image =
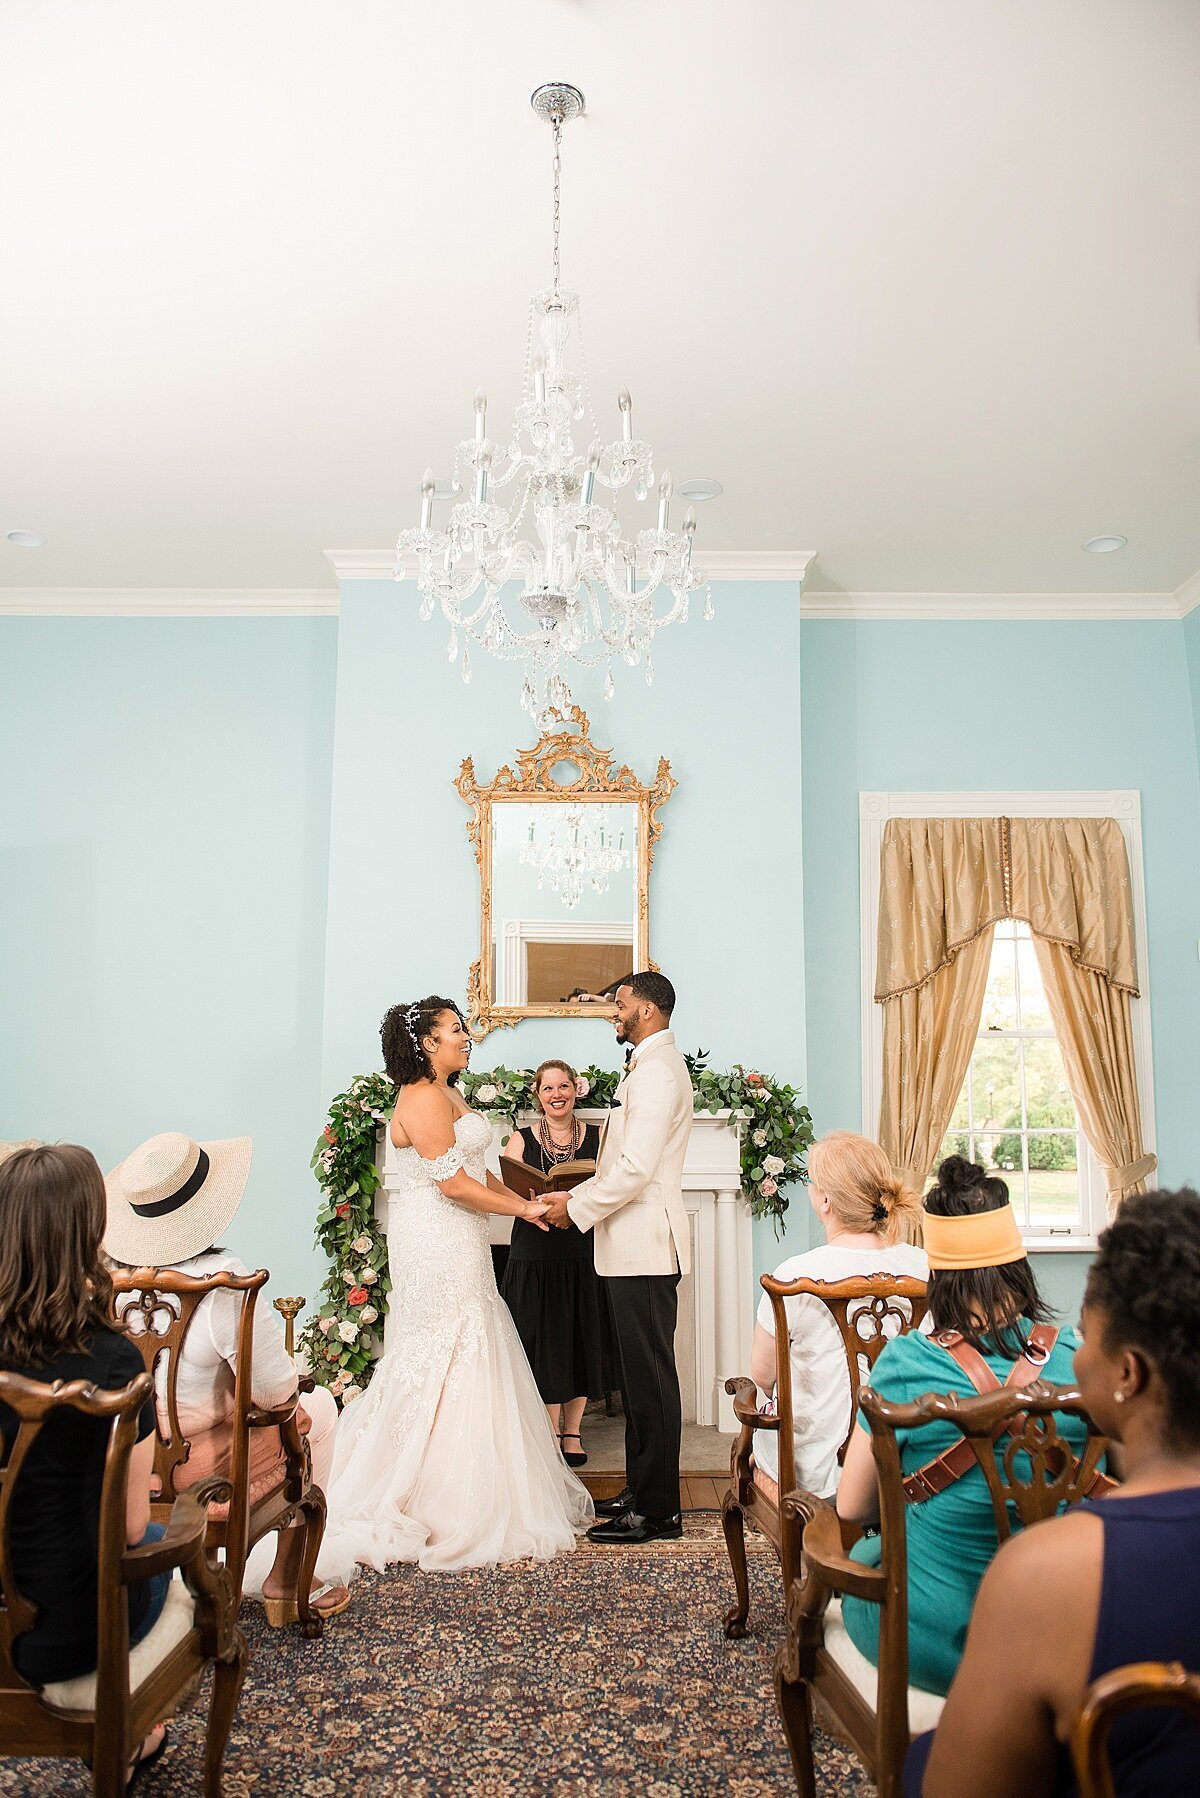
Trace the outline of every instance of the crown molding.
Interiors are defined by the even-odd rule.
[[[817,553],[813,550],[789,550],[785,551],[711,551],[697,557],[697,569],[713,581],[792,581],[803,583],[807,569]],[[326,551],[326,558],[340,582],[392,580],[395,576],[396,561],[394,556],[378,552],[370,553]],[[407,572],[413,572],[416,563],[410,560],[406,565]]]
[[[1180,604],[1179,593],[844,593],[804,591],[801,600],[801,617],[817,619],[886,620],[986,620],[990,621],[1179,619],[1183,615]],[[1192,604],[1200,603],[1200,585]]]
[[[24,589],[0,587],[0,615],[95,617],[296,617],[337,615],[340,597],[334,589],[244,589],[198,588],[154,589],[46,588]]]
[[[1176,590],[1174,596],[1180,617],[1185,617],[1200,604],[1200,571],[1199,569]]]

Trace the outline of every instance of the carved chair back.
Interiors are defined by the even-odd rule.
[[[122,1389],[104,1390],[87,1381],[41,1383],[5,1371],[0,1374],[0,1399],[18,1418],[18,1428],[0,1472],[0,1729],[7,1735],[26,1699],[40,1704],[35,1691],[18,1672],[13,1657],[14,1644],[36,1621],[36,1608],[18,1586],[12,1559],[11,1530],[13,1500],[27,1456],[47,1421],[57,1413],[73,1410],[111,1423],[102,1489],[98,1539],[100,1574],[99,1643],[102,1667],[104,1653],[120,1656],[120,1621],[125,1619],[124,1652],[128,1656],[128,1617],[118,1566],[125,1549],[126,1492],[130,1455],[136,1440],[138,1414],[152,1387],[144,1372]]]
[[[775,1329],[777,1369],[777,1409],[779,1416],[779,1488],[782,1496],[795,1487],[792,1376],[787,1309],[787,1299],[803,1295],[817,1299],[827,1308],[843,1342],[850,1383],[850,1407],[847,1430],[836,1456],[841,1466],[854,1427],[860,1389],[869,1382],[871,1370],[887,1342],[919,1325],[927,1309],[927,1286],[923,1280],[880,1273],[827,1282],[803,1278],[782,1282],[763,1274],[761,1284],[771,1300]]]
[[[1077,1389],[1038,1381],[1023,1387],[1004,1387],[981,1396],[931,1393],[909,1403],[892,1402],[865,1386],[858,1400],[869,1423],[879,1478],[882,1581],[875,1750],[879,1766],[899,1767],[908,1744],[908,1645],[906,1503],[897,1430],[914,1430],[937,1420],[950,1422],[969,1443],[985,1479],[991,1500],[998,1544],[1007,1540],[1014,1530],[1050,1517],[1089,1494],[1108,1440],[1096,1431]],[[1082,1454],[1077,1457],[1057,1421],[1064,1414],[1084,1420],[1087,1436]]]
[[[1071,1748],[1080,1798],[1115,1798],[1115,1788],[1109,1763],[1107,1749],[1110,1730],[1118,1718],[1134,1710],[1151,1707],[1178,1709],[1200,1726],[1200,1673],[1187,1671],[1179,1663],[1141,1662],[1116,1668],[1101,1676],[1089,1687],[1072,1733]]]
[[[210,1524],[210,1533],[221,1541],[238,1592],[246,1554],[249,1504],[254,1312],[258,1295],[269,1276],[265,1269],[241,1276],[224,1270],[199,1278],[172,1269],[140,1268],[113,1276],[120,1316],[155,1383],[158,1419],[154,1469],[158,1495],[151,1509],[156,1521],[166,1521],[174,1502],[177,1475],[186,1468],[192,1444],[180,1421],[178,1386],[185,1345],[203,1301],[215,1291],[228,1290],[241,1295],[232,1408],[228,1421],[231,1437],[227,1520]],[[190,1483],[185,1475],[178,1480],[181,1488]]]

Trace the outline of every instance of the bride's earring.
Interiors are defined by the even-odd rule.
[[[1125,1402],[1127,1396],[1123,1391],[1117,1390],[1113,1394],[1113,1398],[1114,1402],[1120,1404]]]

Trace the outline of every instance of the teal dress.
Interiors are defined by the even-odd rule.
[[[998,1547],[992,1506],[983,1472],[976,1463],[949,1489],[906,1511],[910,1684],[933,1693],[946,1694],[960,1662],[976,1590]],[[932,1392],[972,1395],[975,1389],[951,1355],[918,1331],[890,1340],[875,1365],[870,1384],[883,1398],[906,1403]],[[962,1439],[951,1424],[938,1420],[916,1430],[897,1431],[902,1469],[907,1476]],[[879,1607],[869,1602],[846,1595],[841,1608],[849,1636],[866,1658],[877,1665]],[[1063,1329],[1041,1377],[1056,1384],[1073,1384],[1073,1353],[1080,1340],[1075,1330]],[[1077,1454],[1082,1452],[1087,1428],[1080,1417],[1057,1414],[1057,1428]],[[880,1565],[881,1539],[877,1535],[860,1540],[851,1551],[852,1558],[873,1568]],[[999,1382],[1006,1381],[1014,1363],[994,1352],[987,1338],[982,1342],[984,1358]],[[1027,1455],[1017,1459],[1018,1476],[1031,1473]],[[857,1426],[867,1432],[869,1426],[861,1410]],[[1020,1320],[1022,1337],[1030,1330],[1029,1320]]]

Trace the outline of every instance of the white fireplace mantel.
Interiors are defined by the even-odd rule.
[[[748,1369],[755,1305],[752,1218],[749,1204],[742,1194],[739,1140],[729,1112],[695,1113],[684,1169],[683,1190],[692,1236],[692,1271],[680,1286],[680,1322],[676,1340],[682,1378],[695,1389],[684,1393],[684,1416],[731,1433],[737,1429],[730,1398],[724,1393],[724,1380]],[[396,1181],[394,1151],[386,1135],[381,1184],[376,1211],[384,1228]],[[500,1150],[509,1131],[496,1124],[487,1163],[498,1173]],[[493,1243],[505,1243],[511,1231],[511,1220],[496,1215],[491,1219]],[[603,1121],[605,1111],[579,1108],[577,1115],[584,1121]],[[392,1322],[389,1315],[385,1329],[385,1350]]]

